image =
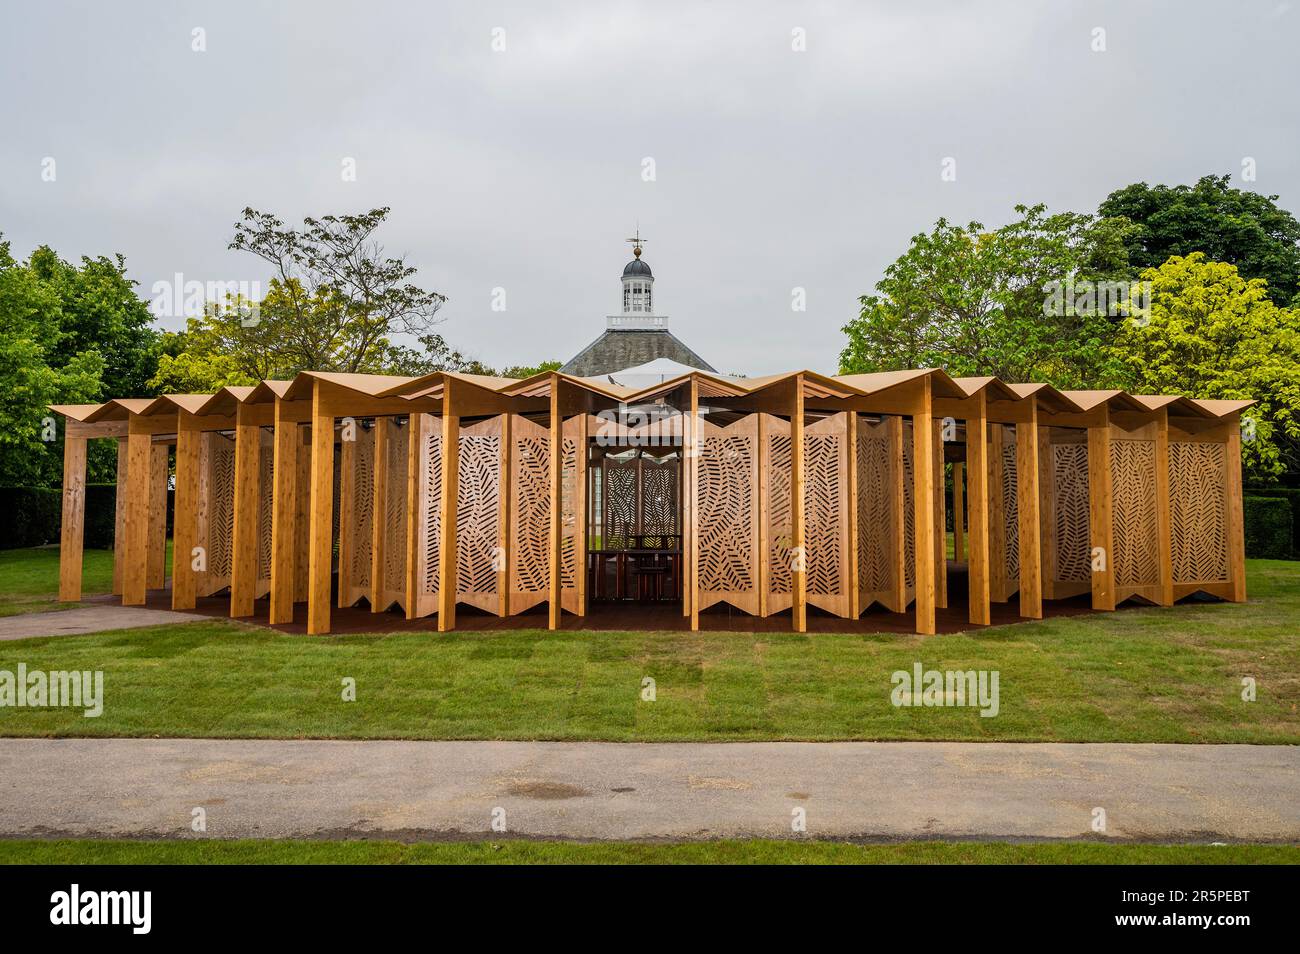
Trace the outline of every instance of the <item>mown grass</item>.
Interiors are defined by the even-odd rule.
[[[935,638],[879,634],[606,633],[533,630],[304,637],[217,621],[96,634],[0,642],[0,669],[104,670],[104,713],[97,719],[71,709],[0,708],[0,736],[61,736],[474,739],[664,741],[896,739],[1294,743],[1300,740],[1300,562],[1249,561],[1250,603],[1188,605],[1046,620]],[[1000,672],[1000,713],[986,719],[974,708],[896,708],[890,703],[891,675],[918,662],[928,669],[986,669]],[[1257,701],[1242,701],[1242,679],[1255,679]],[[642,680],[655,679],[656,701],[642,701]],[[343,679],[356,680],[356,702],[343,701]]]
[[[0,840],[0,864],[391,864],[965,864],[1112,865],[1179,864],[1231,865],[1300,863],[1300,847],[1269,845],[1165,845],[1064,842],[1020,844],[973,842],[912,842],[864,845],[839,842],[753,839],[674,843],[574,842],[508,840],[409,844],[387,841],[240,840],[236,841]]]
[[[58,601],[59,547],[43,547],[30,549],[0,550],[0,616],[72,607],[76,603],[62,603]],[[83,596],[112,592],[113,552],[104,550],[85,550],[83,565]]]

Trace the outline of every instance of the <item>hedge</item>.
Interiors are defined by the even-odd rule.
[[[1285,497],[1269,496],[1244,496],[1243,501],[1246,556],[1254,558],[1291,559],[1295,554],[1293,547],[1293,517],[1292,502]]]
[[[1300,556],[1300,488],[1288,487],[1270,487],[1266,488],[1245,488],[1246,496],[1281,498],[1289,500],[1291,505],[1292,525],[1291,551],[1293,556]]]
[[[7,514],[7,519],[0,521],[0,549],[7,549],[40,546],[59,542],[61,525],[62,491],[56,488],[0,487],[0,513]],[[116,484],[89,484],[86,490],[86,502],[84,546],[89,549],[111,549],[114,541],[116,506]]]

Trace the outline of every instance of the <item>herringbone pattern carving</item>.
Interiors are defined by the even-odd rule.
[[[421,547],[423,552],[422,594],[435,595],[439,592],[440,580],[439,553],[441,530],[440,514],[441,504],[441,421],[435,419],[434,427],[424,438],[424,448],[420,456],[423,472],[421,476],[422,492],[420,498],[424,513]]]
[[[791,491],[792,439],[789,435],[770,435],[769,440],[769,511],[767,515],[769,539],[770,593],[793,593],[791,563],[792,533],[792,495]]]
[[[678,516],[679,471],[676,461],[655,462],[650,460],[642,460],[642,532],[645,546],[656,548],[668,547],[668,538],[680,535]]]
[[[1116,583],[1124,585],[1154,584],[1158,582],[1158,546],[1156,522],[1155,475],[1155,442],[1151,440],[1123,440],[1111,440],[1111,468],[1113,503],[1113,548],[1112,564]]]
[[[577,522],[577,509],[582,503],[577,478],[577,440],[565,435],[561,441],[561,558],[561,589],[574,589],[577,585],[578,555]]]
[[[892,561],[890,547],[893,536],[893,486],[891,478],[890,445],[883,423],[874,427],[864,422],[860,426],[858,437],[857,469],[858,499],[858,585],[863,592],[872,593],[887,590],[893,583]]]
[[[498,577],[495,555],[499,542],[500,472],[500,437],[484,435],[461,435],[458,458],[456,539],[457,545],[457,592],[496,593]]]
[[[228,585],[232,570],[235,470],[235,450],[234,441],[219,434],[213,434],[209,446],[209,493],[207,557],[207,568],[211,577]]]
[[[1169,447],[1169,480],[1171,503],[1173,578],[1175,582],[1207,582],[1228,580],[1225,510],[1225,449],[1222,443],[1188,442],[1170,442]]]
[[[514,558],[516,587],[518,591],[528,593],[546,593],[549,583],[550,484],[549,475],[549,440],[544,437],[515,438],[513,460],[516,473],[515,532]]]
[[[1007,428],[1001,454],[1001,485],[1003,505],[1006,575],[1008,580],[1018,580],[1020,573],[1020,561],[1019,548],[1017,447],[1014,438],[1014,428]]]
[[[638,528],[637,511],[638,494],[636,461],[616,461],[606,460],[604,466],[604,546],[608,549],[622,549],[631,547]]]
[[[1052,483],[1054,495],[1055,548],[1057,561],[1055,580],[1063,582],[1087,582],[1090,578],[1091,555],[1089,515],[1088,462],[1087,445],[1083,443],[1052,444]]]
[[[753,540],[752,512],[754,488],[751,479],[754,450],[752,438],[735,435],[720,435],[703,437],[698,458],[698,482],[699,583],[701,591],[734,593],[753,590],[755,569],[750,564]]]
[[[806,467],[805,488],[805,504],[807,567],[807,593],[821,595],[833,595],[841,592],[843,555],[840,551],[840,525],[844,511],[844,504],[840,473],[842,442],[838,435],[815,435],[806,433],[804,442]]]
[[[272,522],[274,483],[273,437],[270,431],[262,430],[259,434],[259,459],[257,563],[257,591],[259,596],[269,591],[272,559]]]
[[[404,593],[407,555],[406,527],[408,460],[410,427],[396,427],[381,421],[381,426],[390,426],[387,447],[387,482],[384,521],[387,542],[383,548],[384,568],[384,588],[389,592]]]
[[[902,473],[903,489],[904,557],[904,576],[906,587],[915,587],[915,524],[912,426],[910,422],[904,425]]]
[[[369,589],[371,573],[371,555],[373,542],[374,494],[374,431],[363,431],[358,425],[356,433],[354,461],[355,471],[351,485],[352,499],[352,514],[350,568],[350,582],[354,588]],[[381,420],[375,426],[383,426]]]

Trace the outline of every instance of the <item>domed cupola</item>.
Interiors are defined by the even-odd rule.
[[[637,237],[628,240],[634,244],[634,259],[625,266],[622,276],[623,296],[623,313],[627,315],[653,315],[653,274],[648,264],[641,259],[642,243],[638,230]]]

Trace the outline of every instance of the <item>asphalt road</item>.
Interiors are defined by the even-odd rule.
[[[389,837],[411,839],[493,836],[494,817],[512,835],[593,839],[683,839],[746,836],[791,837],[801,808],[808,837],[1016,839],[1098,837],[1169,841],[1300,840],[1300,747],[1231,745],[925,743],[841,743],[629,744],[605,743],[0,739],[0,835],[191,837],[195,808],[203,808],[207,837]],[[1105,811],[1105,833],[1093,831],[1097,808]]]

